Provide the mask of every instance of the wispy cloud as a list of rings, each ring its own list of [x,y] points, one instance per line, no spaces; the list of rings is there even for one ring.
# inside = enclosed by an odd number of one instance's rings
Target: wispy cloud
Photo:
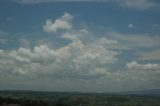
[[[126,7],[138,9],[142,9],[142,10],[151,8],[156,6],[156,3],[150,0],[116,0],[119,5]]]
[[[158,49],[154,50],[151,50],[143,52],[140,52],[139,55],[137,59],[140,60],[152,60],[150,61],[155,60],[160,60],[160,50]]]
[[[127,49],[142,48],[147,48],[158,47],[160,44],[159,42],[160,38],[159,36],[153,36],[145,33],[139,34],[129,34],[121,33],[114,31],[109,32],[111,31],[107,32],[107,34],[110,38],[118,40],[119,45],[118,46],[120,49],[120,46]]]
[[[0,44],[7,44],[9,41],[10,40],[5,37],[5,36],[9,34],[1,30],[0,31]]]
[[[157,5],[157,3],[153,1],[149,0],[13,0],[14,2],[26,4],[39,3],[45,3],[60,2],[104,2],[108,3],[109,2],[117,4],[120,6],[125,7],[137,9],[143,10],[148,9],[154,7],[158,6]]]
[[[39,3],[45,3],[58,2],[76,2],[85,1],[83,2],[90,1],[97,1],[95,0],[13,0],[14,2],[26,4]]]

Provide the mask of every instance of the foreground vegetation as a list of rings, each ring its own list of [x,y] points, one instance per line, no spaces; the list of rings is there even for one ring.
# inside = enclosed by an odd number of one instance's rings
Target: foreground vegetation
[[[26,92],[20,91],[22,92],[9,91],[11,92],[0,92],[0,106],[7,106],[7,104],[18,104],[13,106],[160,106],[160,98],[158,97],[140,96],[119,95],[100,94],[92,93],[61,93],[53,92],[55,93],[47,92]]]

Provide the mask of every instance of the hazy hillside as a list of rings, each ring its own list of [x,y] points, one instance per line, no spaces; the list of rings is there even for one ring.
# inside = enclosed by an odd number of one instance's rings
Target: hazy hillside
[[[149,90],[144,90],[134,91],[122,92],[122,94],[127,95],[136,95],[139,96],[137,95],[142,96],[159,96],[160,98],[160,89],[151,89]]]
[[[116,94],[98,93],[87,93],[69,92],[53,92],[27,91],[0,91],[0,105],[3,106],[10,106],[9,104],[17,106],[160,106],[160,97],[146,96],[143,95],[143,96],[140,94],[147,94],[147,90],[146,93],[143,93],[143,91],[139,92],[139,91],[134,92],[130,92],[121,94]],[[132,95],[135,94],[137,95]]]

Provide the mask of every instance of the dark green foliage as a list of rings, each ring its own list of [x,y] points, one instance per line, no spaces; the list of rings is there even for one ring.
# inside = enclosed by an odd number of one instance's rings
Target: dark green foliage
[[[159,97],[139,96],[134,96],[110,95],[104,94],[88,93],[71,93],[53,92],[55,93],[47,92],[29,92],[31,91],[26,92],[20,91],[22,92],[15,91],[17,92],[12,91],[8,92],[1,91],[0,94],[0,105],[5,104],[18,104],[21,106],[160,106],[160,99]]]

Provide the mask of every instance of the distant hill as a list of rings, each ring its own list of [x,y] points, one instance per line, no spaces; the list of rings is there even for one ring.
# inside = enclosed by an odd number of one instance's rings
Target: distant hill
[[[122,92],[119,94],[126,95],[130,95],[143,96],[156,96],[160,97],[160,89],[150,89],[148,90],[144,90],[132,91]]]
[[[48,96],[48,97],[51,96],[49,97],[56,96],[68,96],[83,95],[88,95],[92,96],[90,95],[99,96],[124,96],[122,95],[131,96],[149,96],[160,97],[160,89],[148,89],[150,90],[145,90],[129,91],[116,93],[112,92],[114,93],[92,93],[94,92],[90,93],[74,92],[55,92],[47,91],[49,92],[45,91],[33,91],[27,90],[29,91],[25,90],[6,90],[0,91],[0,96],[4,96],[5,94],[5,96],[9,95],[12,96],[10,95],[19,96],[33,96],[33,95],[38,97],[41,96],[45,96],[43,97]]]

